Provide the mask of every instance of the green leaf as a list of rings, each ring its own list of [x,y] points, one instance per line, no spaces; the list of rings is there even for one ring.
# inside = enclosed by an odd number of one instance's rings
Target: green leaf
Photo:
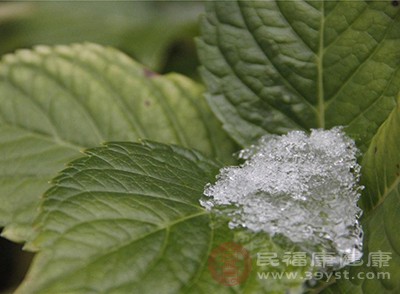
[[[394,107],[396,95],[400,89],[400,33],[399,8],[391,5],[390,1],[217,1],[208,3],[206,16],[202,20],[202,38],[198,40],[199,55],[202,63],[202,75],[209,89],[208,100],[212,108],[223,123],[224,127],[237,142],[245,146],[267,132],[281,134],[293,129],[328,128],[338,125],[344,125],[348,134],[355,138],[359,147],[365,152],[372,138]]]
[[[367,189],[360,205],[363,206],[365,215],[361,221],[365,232],[363,266],[352,268],[350,272],[350,277],[356,277],[360,273],[364,278],[367,272],[370,276],[374,275],[375,279],[362,279],[338,280],[337,284],[327,289],[327,293],[337,293],[338,289],[347,293],[400,293],[400,237],[398,230],[400,223],[400,154],[399,150],[400,142],[400,97],[397,105],[388,118],[379,129],[363,159],[363,183]],[[368,266],[370,255],[380,251],[389,255],[392,259],[388,261],[388,266]],[[386,276],[381,273],[389,273],[390,277]]]
[[[116,47],[132,56],[140,62],[157,71],[163,68],[168,50],[174,43],[183,39],[192,38],[196,35],[198,15],[203,9],[202,4],[192,2],[180,3],[145,1],[120,1],[116,4],[108,1],[95,2],[91,1],[87,2],[52,1],[36,2],[32,1],[28,3],[0,3],[0,37],[2,41],[0,45],[0,55],[11,52],[17,49],[30,47],[37,44],[54,45],[88,41]]]
[[[388,268],[354,267],[350,273],[374,271],[389,272],[392,279],[359,279],[355,276],[351,281],[340,280],[327,292],[370,293],[399,292],[400,256],[400,239],[396,229],[399,225],[399,164],[400,145],[399,112],[397,98],[400,88],[400,29],[399,8],[388,1],[238,1],[223,2],[219,1],[208,4],[206,17],[202,19],[202,38],[198,40],[199,55],[203,65],[202,74],[208,88],[208,102],[231,136],[242,145],[246,146],[265,133],[284,133],[291,129],[330,128],[337,125],[344,125],[347,133],[355,139],[358,146],[365,155],[360,158],[362,166],[362,183],[366,188],[359,204],[365,209],[362,220],[365,235],[364,263],[367,264],[369,254],[380,250],[393,255]]]
[[[32,220],[35,216],[40,197],[48,188],[48,181],[71,160],[79,156],[79,151],[85,148],[97,146],[104,141],[117,140],[135,141],[139,138],[147,138],[167,143],[175,143],[200,150],[225,162],[230,160],[233,149],[232,143],[225,135],[202,98],[202,87],[186,78],[175,74],[160,76],[147,70],[123,54],[113,49],[91,44],[50,47],[37,47],[34,51],[22,50],[13,55],[5,55],[0,65],[0,201],[0,226],[6,226],[2,235],[14,241],[24,241],[30,233]]]
[[[46,193],[45,200],[39,217],[40,233],[34,244],[43,250],[38,255],[27,281],[20,290],[21,293],[81,293],[86,289],[91,293],[128,293],[128,289],[134,289],[139,293],[148,293],[158,285],[157,289],[174,293],[190,280],[195,272],[203,266],[212,236],[210,231],[208,213],[199,206],[198,200],[202,193],[204,184],[213,178],[218,166],[197,153],[174,147],[152,143],[137,144],[133,143],[108,143],[105,147],[86,150],[87,157],[75,161],[54,180],[55,186]]]
[[[283,281],[257,281],[255,262],[251,276],[245,284],[229,287],[220,284],[213,280],[207,267],[207,261],[211,250],[222,243],[236,241],[252,247],[253,257],[259,251],[255,244],[265,250],[284,251],[263,234],[243,233],[241,238],[223,222],[213,220],[210,214],[200,206],[199,201],[203,194],[204,185],[213,180],[218,170],[218,165],[196,152],[174,146],[144,141],[144,143],[108,143],[103,147],[86,150],[86,156],[71,163],[53,182],[54,186],[46,193],[39,216],[35,224],[39,232],[34,241],[34,246],[40,248],[27,277],[16,293],[154,293],[156,288],[158,293],[270,293],[271,288],[280,294],[289,289],[299,289],[302,279]],[[300,272],[303,268],[295,268]]]

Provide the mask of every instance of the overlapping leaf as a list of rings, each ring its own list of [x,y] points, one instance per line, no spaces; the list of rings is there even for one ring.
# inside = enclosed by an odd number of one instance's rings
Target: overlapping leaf
[[[344,125],[364,151],[373,136],[394,107],[396,95],[400,88],[400,53],[397,49],[400,45],[400,24],[397,18],[398,8],[392,6],[390,2],[372,1],[217,1],[209,4],[207,16],[202,21],[202,37],[198,42],[199,54],[203,65],[202,73],[209,90],[209,103],[233,138],[243,145],[247,145],[263,133],[284,133],[291,129],[330,128],[336,125]]]
[[[213,157],[228,161],[232,150],[232,145],[223,132],[202,99],[202,87],[179,75],[158,76],[139,65],[123,54],[112,49],[90,44],[80,45],[51,47],[37,47],[34,51],[22,50],[13,55],[5,55],[0,66],[0,226],[6,226],[2,234],[11,240],[24,241],[31,231],[30,224],[36,212],[40,197],[48,187],[48,181],[84,148],[97,146],[104,141],[115,140],[135,141],[139,138],[148,138],[167,143],[175,143],[200,150]]]
[[[40,233],[35,242],[42,250],[38,255],[30,274],[19,293],[132,293],[134,288],[138,293],[149,293],[156,288],[163,293],[175,293],[193,279],[194,274],[202,268],[207,255],[212,234],[209,225],[209,215],[197,204],[205,182],[210,181],[216,172],[217,166],[197,153],[169,146],[151,143],[138,144],[132,143],[111,143],[103,147],[86,151],[88,156],[73,162],[55,181],[55,186],[47,193],[40,217]]]
[[[36,225],[39,233],[33,242],[40,250],[27,277],[17,293],[154,293],[155,289],[159,293],[268,293],[272,288],[278,293],[288,288],[297,289],[301,288],[302,279],[270,282],[257,279],[257,271],[264,269],[255,267],[246,283],[232,287],[228,287],[212,278],[207,266],[210,251],[222,243],[236,241],[246,245],[263,244],[263,249],[284,250],[262,234],[255,243],[252,236],[246,239],[236,240],[234,231],[230,230],[226,223],[220,224],[212,219],[210,214],[200,206],[199,201],[203,194],[204,185],[214,179],[218,166],[198,153],[174,146],[148,142],[141,143],[108,143],[103,147],[90,149],[85,152],[87,156],[74,161],[53,181],[54,185],[46,194]],[[270,270],[278,272],[284,270],[281,266]],[[291,269],[301,273],[304,268]],[[259,250],[253,250],[255,256]]]
[[[199,53],[203,64],[202,73],[209,90],[208,101],[232,137],[242,145],[247,145],[264,133],[284,133],[290,129],[330,128],[336,125],[343,125],[365,155],[360,159],[363,167],[362,184],[366,186],[361,202],[364,209],[363,222],[365,234],[365,264],[367,264],[369,254],[380,250],[391,253],[393,258],[387,270],[392,275],[391,280],[373,279],[341,281],[336,285],[342,292],[381,293],[388,291],[399,292],[400,254],[400,240],[395,228],[399,226],[399,157],[400,135],[397,100],[400,84],[400,33],[399,8],[390,2],[376,1],[232,1],[209,3],[207,14],[202,23],[202,38],[198,41]],[[384,271],[384,269],[357,268],[358,271]]]
[[[350,278],[338,280],[336,285],[326,290],[327,293],[335,293],[339,290],[350,293],[398,293],[400,289],[400,236],[398,232],[400,209],[400,154],[399,150],[400,142],[400,104],[399,102],[372,140],[370,148],[363,158],[363,180],[366,187],[366,191],[361,203],[364,208],[365,214],[362,223],[366,234],[364,240],[365,247],[363,261],[363,266],[355,267],[350,270]]]

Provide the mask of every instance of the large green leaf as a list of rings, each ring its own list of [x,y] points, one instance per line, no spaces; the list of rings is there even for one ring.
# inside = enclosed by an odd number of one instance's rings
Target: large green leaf
[[[87,147],[96,146],[105,141],[114,140],[125,140],[134,141],[140,138],[148,138],[167,143],[175,143],[200,150],[213,157],[226,161],[231,157],[232,145],[202,99],[202,87],[186,78],[175,74],[159,76],[147,70],[116,50],[91,44],[81,45],[51,47],[37,47],[34,51],[22,50],[13,55],[5,55],[0,65],[0,226],[6,226],[2,234],[11,240],[24,241],[31,230],[30,223],[36,212],[39,199],[48,186],[48,181],[72,159],[79,156],[79,151]]]
[[[215,164],[196,153],[160,144],[110,143],[104,147],[86,151],[87,157],[75,161],[54,180],[55,186],[47,192],[40,216],[40,233],[34,244],[44,250],[39,253],[32,270],[20,292],[27,293],[129,293],[128,289],[134,289],[139,293],[148,293],[152,290],[175,293],[192,279],[193,274],[204,265],[203,259],[207,256],[211,236],[208,213],[199,206],[198,200],[202,193],[204,184],[212,179],[217,170]]]
[[[390,1],[218,1],[209,3],[206,16],[202,20],[202,38],[198,40],[199,55],[203,65],[202,74],[209,91],[209,103],[233,138],[244,146],[264,133],[284,133],[291,129],[330,128],[337,125],[346,125],[348,133],[354,137],[361,148],[365,150],[378,128],[385,120],[395,105],[395,97],[400,88],[400,22],[397,16],[399,8],[391,5]]]
[[[204,185],[213,180],[219,166],[196,152],[174,146],[144,141],[144,143],[108,143],[103,147],[85,150],[87,156],[72,162],[53,182],[54,186],[46,193],[39,216],[35,224],[39,232],[33,242],[34,246],[40,248],[29,273],[17,293],[155,293],[241,293],[269,293],[273,290],[277,293],[285,293],[289,289],[298,290],[302,283],[301,278],[285,281],[257,281],[256,266],[246,284],[228,287],[213,280],[206,265],[210,250],[224,242],[233,241],[261,246],[263,250],[284,251],[263,234],[238,240],[237,232],[229,229],[226,223],[214,220],[209,213],[200,206],[199,201],[203,194]],[[253,247],[252,253],[256,254],[260,248]],[[300,273],[304,268],[291,269]]]
[[[198,41],[199,55],[203,64],[202,75],[209,89],[208,102],[232,137],[242,145],[247,145],[265,133],[284,133],[290,129],[328,128],[343,124],[347,133],[352,136],[365,155],[360,158],[362,166],[362,184],[366,186],[360,203],[364,210],[362,221],[365,235],[364,259],[367,264],[369,253],[381,250],[393,254],[389,267],[380,269],[356,267],[351,271],[388,271],[392,276],[390,280],[368,279],[361,280],[356,277],[350,282],[342,280],[334,286],[333,292],[340,290],[347,293],[381,293],[385,291],[399,292],[400,256],[400,240],[396,229],[399,225],[399,164],[400,144],[399,111],[396,101],[400,86],[400,28],[399,7],[388,1],[239,1],[221,2],[208,3],[207,13],[202,22],[202,38]]]

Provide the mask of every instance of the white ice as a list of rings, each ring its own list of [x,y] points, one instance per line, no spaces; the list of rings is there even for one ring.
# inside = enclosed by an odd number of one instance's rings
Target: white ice
[[[329,130],[312,130],[310,135],[300,131],[294,131],[282,136],[266,136],[260,139],[258,144],[241,151],[240,158],[247,160],[240,166],[222,168],[215,184],[208,184],[205,189],[205,199],[201,200],[201,205],[207,209],[219,213],[228,213],[231,219],[230,228],[243,227],[255,232],[263,231],[271,235],[281,234],[308,251],[323,251],[336,254],[338,258],[335,267],[337,268],[361,258],[362,252],[362,230],[358,220],[362,210],[356,205],[362,188],[358,185],[360,167],[357,163],[356,158],[358,151],[353,140],[346,136],[340,127]],[[348,260],[343,265],[340,258],[347,255]]]

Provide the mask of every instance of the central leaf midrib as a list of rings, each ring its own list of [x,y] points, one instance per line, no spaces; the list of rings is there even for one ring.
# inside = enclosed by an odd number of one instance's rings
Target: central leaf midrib
[[[323,67],[324,45],[324,33],[325,17],[324,0],[321,3],[321,16],[320,20],[319,41],[319,47],[317,57],[317,74],[318,72],[317,81],[318,81],[317,85],[318,89],[317,96],[318,97],[317,102],[318,128],[325,128],[325,110],[324,99],[323,76]]]
[[[49,134],[42,133],[36,130],[32,129],[28,129],[27,127],[21,125],[11,124],[10,122],[0,123],[0,128],[4,127],[13,128],[20,130],[27,133],[26,134],[27,136],[31,136],[40,140],[48,141],[49,142],[53,144],[58,146],[67,148],[76,151],[78,151],[86,149],[88,147],[81,145],[77,145],[76,143],[69,141],[67,141],[59,137],[53,136]]]
[[[79,106],[85,116],[92,127],[92,130],[98,139],[98,142],[102,142],[105,141],[106,136],[101,132],[101,128],[95,118],[93,114],[87,106],[78,99],[80,99],[79,95],[75,92],[68,88],[60,78],[55,76],[45,67],[42,67],[34,64],[26,63],[22,62],[21,64],[15,65],[10,64],[10,67],[16,67],[18,66],[27,68],[33,71],[37,71],[38,72],[51,81],[67,96],[73,101],[75,105]],[[8,79],[8,80],[13,87],[23,92],[28,99],[32,97],[25,91],[22,86],[15,81]],[[56,127],[55,123],[52,127]]]
[[[99,255],[95,255],[90,261],[83,266],[79,266],[64,276],[63,280],[67,279],[77,271],[87,268],[95,262],[107,255],[114,254],[120,250],[125,247],[141,241],[146,238],[152,235],[160,232],[164,230],[169,230],[170,228],[183,222],[194,218],[203,216],[209,214],[206,210],[201,210],[201,211],[187,215],[183,217],[170,222],[159,226],[155,229],[143,235],[136,239],[131,239],[127,242],[122,243],[124,244],[119,244],[112,249],[105,252],[101,252]],[[42,290],[50,288],[55,285],[59,280],[58,276],[57,278],[51,280],[41,287]],[[62,233],[60,236],[61,237],[65,236]],[[57,238],[56,242],[60,240],[60,238]]]
[[[148,135],[145,128],[136,117],[137,116],[128,113],[129,106],[126,102],[122,94],[115,87],[110,80],[105,77],[94,70],[89,63],[86,64],[79,59],[73,59],[70,56],[58,55],[58,57],[79,67],[79,69],[83,70],[95,80],[99,80],[103,81],[102,86],[106,88],[110,91],[110,95],[111,93],[116,98],[111,101],[117,105],[122,117],[128,122],[138,136],[143,137],[148,137]],[[104,57],[96,55],[100,58]],[[113,98],[112,96],[109,97]]]

